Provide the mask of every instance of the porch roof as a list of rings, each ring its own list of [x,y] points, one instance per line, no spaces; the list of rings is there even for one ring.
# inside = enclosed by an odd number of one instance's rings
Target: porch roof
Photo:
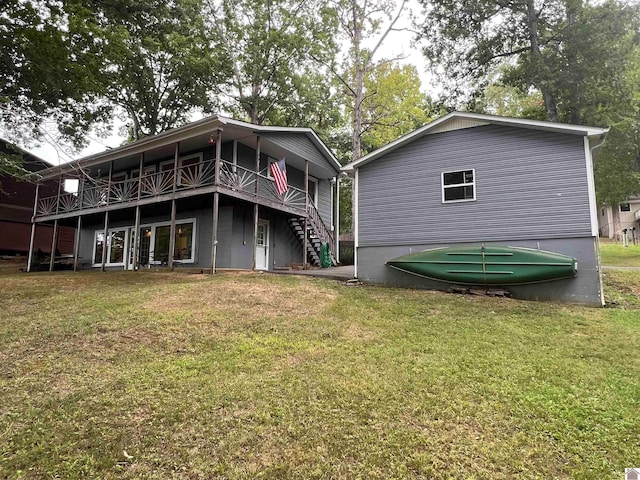
[[[253,124],[221,116],[213,116],[152,136],[146,137],[133,143],[81,158],[72,162],[52,167],[40,173],[42,179],[54,178],[61,174],[72,174],[81,168],[86,169],[115,160],[125,161],[129,160],[134,166],[141,153],[151,153],[150,160],[173,155],[173,144],[180,142],[182,151],[194,150],[207,146],[211,135],[215,135],[218,129],[222,130],[222,141],[236,140],[253,148],[257,147],[257,137],[261,136],[261,152],[275,158],[286,157],[287,163],[302,170],[306,159],[310,164],[309,173],[318,178],[330,178],[339,174],[341,165],[312,128],[266,126]]]

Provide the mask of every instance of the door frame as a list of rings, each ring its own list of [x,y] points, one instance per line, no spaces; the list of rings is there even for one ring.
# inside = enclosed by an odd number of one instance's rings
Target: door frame
[[[257,249],[262,247],[258,245],[257,238],[255,243],[256,253],[255,251],[256,259],[256,270],[269,270],[270,238],[270,221],[266,219],[259,218],[257,224],[258,222],[258,229],[261,225],[265,226],[265,241],[264,245],[265,251],[265,263],[264,267],[258,265],[258,254]]]

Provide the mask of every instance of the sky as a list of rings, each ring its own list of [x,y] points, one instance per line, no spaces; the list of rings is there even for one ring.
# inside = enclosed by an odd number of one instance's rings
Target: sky
[[[124,142],[124,137],[118,134],[119,127],[123,124],[116,120],[110,135],[105,138],[101,138],[94,132],[90,132],[86,135],[89,142],[87,147],[78,152],[67,146],[61,145],[56,145],[52,138],[42,138],[39,145],[25,148],[44,160],[56,165],[101,152],[107,149],[120,146]],[[415,65],[421,78],[422,90],[426,93],[432,91],[431,86],[433,79],[426,70],[426,62],[418,47],[412,46],[414,34],[409,31],[391,31],[382,45],[377,55],[376,60],[383,58],[403,58],[399,63]],[[419,13],[420,8],[416,0],[410,0],[409,5],[396,25],[398,29],[411,29],[410,12]],[[194,117],[194,121],[201,117]]]

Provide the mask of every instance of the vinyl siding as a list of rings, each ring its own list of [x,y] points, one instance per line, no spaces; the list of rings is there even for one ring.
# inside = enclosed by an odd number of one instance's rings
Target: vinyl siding
[[[525,241],[513,241],[508,243],[513,246],[535,248],[570,255],[578,260],[578,273],[576,278],[526,285],[502,287],[509,291],[514,298],[530,300],[547,300],[585,304],[593,306],[602,306],[602,299],[600,295],[600,279],[595,238],[575,238],[553,239],[532,238]],[[358,278],[364,282],[382,284],[387,286],[441,290],[449,290],[452,284],[429,279],[393,269],[387,266],[386,262],[399,256],[428,249],[449,246],[446,244],[402,246],[358,247]]]
[[[591,235],[587,174],[583,137],[518,128],[488,125],[425,136],[359,169],[358,232],[360,246],[472,242],[537,238],[581,237]],[[475,169],[476,201],[442,204],[441,172]]]
[[[308,160],[310,163],[322,168],[331,172],[328,176],[333,176],[337,175],[336,168],[325,156],[321,154],[317,147],[313,143],[305,134],[298,134],[294,135],[290,133],[263,133],[261,136],[268,139],[275,144],[301,158]]]

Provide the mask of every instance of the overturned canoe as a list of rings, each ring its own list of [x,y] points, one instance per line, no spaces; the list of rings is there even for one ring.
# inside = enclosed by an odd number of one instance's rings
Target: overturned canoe
[[[512,285],[543,282],[574,277],[577,272],[577,260],[569,256],[540,250],[519,247],[483,246],[451,247],[439,248],[402,256],[386,262],[388,266],[408,273],[445,282],[475,285]]]

